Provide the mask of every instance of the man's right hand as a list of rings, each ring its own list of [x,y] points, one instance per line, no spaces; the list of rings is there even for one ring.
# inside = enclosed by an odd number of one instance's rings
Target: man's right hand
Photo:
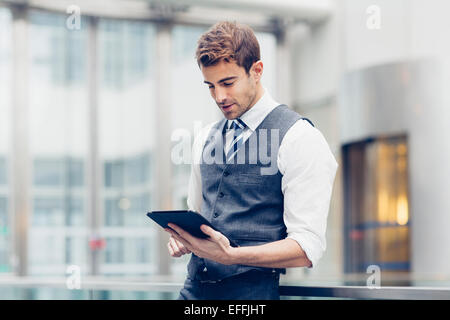
[[[180,257],[184,255],[184,254],[188,254],[192,252],[191,251],[185,247],[182,243],[175,239],[171,236],[167,245],[168,247],[169,252],[172,257]]]

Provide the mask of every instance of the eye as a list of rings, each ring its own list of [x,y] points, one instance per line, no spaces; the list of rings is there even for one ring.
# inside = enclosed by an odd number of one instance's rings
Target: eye
[[[234,82],[224,82],[224,84],[223,82],[224,86],[230,86],[234,84]]]

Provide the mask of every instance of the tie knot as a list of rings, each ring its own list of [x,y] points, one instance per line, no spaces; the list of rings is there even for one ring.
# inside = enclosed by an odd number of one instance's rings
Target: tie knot
[[[246,128],[246,124],[240,119],[238,119],[240,118],[236,119],[231,122],[230,129],[234,129],[236,130],[240,129],[242,130]]]

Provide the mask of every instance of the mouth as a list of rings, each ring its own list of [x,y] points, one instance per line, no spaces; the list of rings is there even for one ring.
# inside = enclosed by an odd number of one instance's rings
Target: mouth
[[[228,111],[227,110],[231,109],[231,108],[234,104],[233,102],[233,104],[222,106],[221,105],[222,110]]]

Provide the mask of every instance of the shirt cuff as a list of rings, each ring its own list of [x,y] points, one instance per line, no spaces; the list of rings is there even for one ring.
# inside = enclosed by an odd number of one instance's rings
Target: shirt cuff
[[[287,237],[296,241],[300,246],[306,254],[308,259],[310,260],[312,264],[309,268],[316,267],[318,262],[322,256],[325,250],[325,246],[322,246],[313,234],[305,233],[289,233]]]

